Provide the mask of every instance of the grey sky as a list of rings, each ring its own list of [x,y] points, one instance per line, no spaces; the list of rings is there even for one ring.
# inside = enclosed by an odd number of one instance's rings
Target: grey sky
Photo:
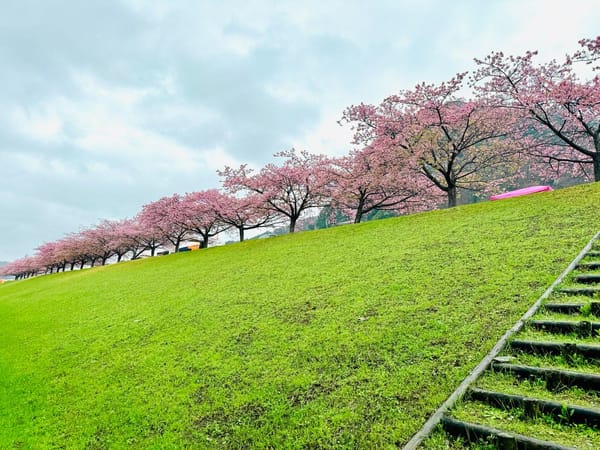
[[[361,102],[377,102],[387,95],[422,81],[439,82],[473,67],[472,57],[483,57],[494,49],[517,54],[529,49],[539,49],[544,60],[574,50],[580,38],[597,36],[600,14],[595,1],[458,0],[352,1],[282,1],[4,0],[0,22],[0,260],[11,260],[34,252],[35,246],[106,218],[113,219],[134,216],[144,204],[162,196],[220,186],[215,169],[246,162],[261,167],[275,152],[294,147],[317,153],[341,154],[350,149],[350,133],[336,124],[345,106]]]

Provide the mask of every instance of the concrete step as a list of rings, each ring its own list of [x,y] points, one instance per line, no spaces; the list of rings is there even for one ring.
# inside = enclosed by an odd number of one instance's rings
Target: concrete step
[[[544,379],[548,390],[553,391],[562,386],[575,386],[588,391],[600,392],[600,375],[550,368],[545,368],[506,363],[492,363],[489,369],[495,372],[499,372],[508,373],[521,378],[535,378]]]
[[[586,284],[596,284],[600,283],[600,274],[581,274],[575,276],[573,280],[577,283]]]
[[[585,305],[584,303],[547,303],[543,305],[543,308],[549,311],[554,312],[565,314],[580,314],[581,310]]]
[[[566,314],[579,314],[586,304],[587,303],[547,303],[543,305],[543,308],[549,311],[561,313]],[[594,302],[589,302],[590,308],[590,313],[595,316],[600,317],[600,302]]]
[[[586,296],[591,297],[600,295],[600,287],[571,287],[567,288],[562,288],[555,291],[560,294],[572,296]]]
[[[585,424],[589,426],[600,426],[600,410],[571,405],[565,405],[564,403],[505,393],[474,388],[471,388],[467,394],[469,399],[481,401],[503,409],[522,408],[526,416],[535,417],[541,414],[547,414],[552,416],[554,420],[572,423]]]
[[[468,442],[475,442],[478,440],[492,440],[496,448],[508,450],[510,449],[541,450],[574,450],[574,448],[564,446],[548,441],[544,441],[526,436],[505,431],[495,428],[483,425],[458,420],[447,416],[441,419],[441,424],[444,430],[449,434],[466,438]]]
[[[600,261],[592,261],[588,262],[581,262],[577,264],[576,268],[580,270],[596,270],[600,269]]]
[[[598,336],[600,329],[600,322],[580,321],[568,321],[546,320],[530,320],[527,324],[528,327],[532,329],[558,334],[565,334],[576,333],[581,337]]]
[[[525,340],[513,340],[508,344],[511,349],[529,353],[545,355],[564,355],[568,358],[576,354],[592,360],[600,359],[600,345],[595,345],[571,343],[552,342]]]

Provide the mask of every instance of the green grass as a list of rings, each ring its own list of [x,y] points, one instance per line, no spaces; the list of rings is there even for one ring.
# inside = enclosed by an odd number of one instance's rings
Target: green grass
[[[0,448],[85,448],[393,448],[405,444],[501,336],[524,313],[597,231],[600,185],[592,184],[545,194],[287,236],[37,278],[0,285]]]

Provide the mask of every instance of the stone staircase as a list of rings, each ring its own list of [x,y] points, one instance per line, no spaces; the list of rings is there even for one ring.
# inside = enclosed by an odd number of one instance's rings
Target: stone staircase
[[[493,355],[447,409],[440,414],[437,427],[420,443],[419,448],[459,449],[464,448],[489,449],[600,449],[600,244],[593,242],[576,260],[557,286],[551,289],[532,313],[501,346],[502,350]],[[418,448],[409,443],[406,448]]]

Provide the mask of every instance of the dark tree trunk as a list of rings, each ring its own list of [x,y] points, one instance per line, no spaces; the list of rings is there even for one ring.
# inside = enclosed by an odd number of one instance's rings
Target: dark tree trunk
[[[243,227],[239,227],[238,229],[239,231],[239,241],[242,242],[244,241],[244,229]]]
[[[594,181],[600,181],[600,151],[596,151],[592,158],[593,159],[594,173]]]
[[[151,249],[151,255],[152,257],[155,256],[156,247],[153,246]]]
[[[362,207],[359,207],[356,212],[353,223],[356,224],[360,223],[362,219],[363,214]]]
[[[452,207],[456,206],[457,202],[457,189],[456,185],[449,185],[448,188],[447,192],[448,202],[448,207]]]
[[[70,265],[70,271],[73,271],[76,263],[75,262],[71,262]]]
[[[82,270],[84,266],[85,262],[83,259],[80,263],[80,265],[79,269]]]
[[[361,196],[356,212],[355,216],[354,221],[355,224],[360,223],[363,215],[364,213],[364,204],[365,202],[363,197]]]
[[[296,225],[297,217],[292,217],[290,218],[289,233],[294,233]]]

